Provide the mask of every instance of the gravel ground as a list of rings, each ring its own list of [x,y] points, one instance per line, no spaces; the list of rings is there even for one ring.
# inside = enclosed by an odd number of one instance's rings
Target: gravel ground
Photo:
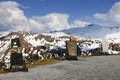
[[[66,60],[59,63],[53,64],[52,65],[40,66],[35,68],[29,69],[29,72],[16,72],[4,74],[0,74],[0,80],[120,80],[120,56],[93,56],[95,57],[81,58],[77,61],[66,61]]]

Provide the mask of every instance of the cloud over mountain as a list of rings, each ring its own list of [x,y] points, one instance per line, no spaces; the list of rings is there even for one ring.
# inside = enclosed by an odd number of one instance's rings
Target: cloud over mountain
[[[0,31],[12,30],[19,31],[29,31],[40,32],[44,32],[54,30],[59,30],[63,29],[70,28],[78,26],[82,26],[82,25],[86,24],[86,23],[79,20],[75,20],[73,23],[69,24],[68,21],[70,16],[69,14],[61,13],[50,13],[43,16],[34,16],[31,18],[26,17],[23,10],[19,8],[22,7],[20,4],[14,1],[2,1],[4,2],[0,2],[0,26],[1,30]]]
[[[120,2],[116,2],[112,7],[107,13],[103,14],[98,13],[94,14],[94,17],[97,19],[99,19],[111,22],[112,23],[120,25]]]

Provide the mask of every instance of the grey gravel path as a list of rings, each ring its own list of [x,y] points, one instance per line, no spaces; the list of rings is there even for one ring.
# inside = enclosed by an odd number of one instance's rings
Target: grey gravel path
[[[29,70],[28,74],[27,72],[19,72],[4,74],[0,74],[0,80],[120,80],[120,56],[93,56],[95,57],[81,58],[77,61],[62,61],[62,62],[50,65],[37,67],[35,68],[29,69]]]

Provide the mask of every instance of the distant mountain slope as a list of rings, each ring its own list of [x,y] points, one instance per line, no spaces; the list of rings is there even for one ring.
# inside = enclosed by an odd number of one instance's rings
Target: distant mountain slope
[[[120,27],[116,27],[102,26],[94,24],[89,24],[91,25],[88,25],[84,27],[79,27],[73,28],[62,30],[62,32],[63,32],[70,35],[74,35],[80,38],[80,37],[89,38],[100,38],[104,37],[109,34],[115,33],[120,31]]]

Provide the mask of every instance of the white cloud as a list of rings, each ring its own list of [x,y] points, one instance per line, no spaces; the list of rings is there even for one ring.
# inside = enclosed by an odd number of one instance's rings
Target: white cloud
[[[78,19],[74,21],[72,25],[71,23],[71,27],[83,27],[89,24],[90,24],[90,23],[83,21],[82,21]]]
[[[18,8],[19,6],[20,5],[15,2],[7,1],[9,2],[1,2],[0,5],[0,24],[4,24],[8,23],[9,24],[21,24],[22,22],[26,22],[27,20],[27,19],[24,15],[23,11]]]
[[[43,27],[42,24],[40,24],[34,20],[31,19],[26,17],[24,14],[24,13],[19,7],[21,6],[16,2],[10,1],[6,1],[4,2],[0,2],[0,26],[1,30],[7,30],[12,29],[16,31],[31,31],[36,29],[36,31],[42,31]]]
[[[79,27],[82,24],[83,25],[86,23],[79,20],[74,21],[72,25],[68,23],[68,20],[70,15],[62,13],[51,13],[44,16],[33,16],[32,18],[28,18],[24,15],[24,11],[19,8],[20,7],[22,6],[20,5],[16,2],[12,1],[3,1],[5,2],[0,2],[0,31],[7,30],[11,29],[17,31],[27,31],[42,32],[50,31],[55,30],[59,30],[69,28],[75,27]]]
[[[34,16],[32,19],[42,24],[44,24],[42,25],[48,29],[53,30],[59,30],[63,29],[68,28],[70,27],[68,23],[69,14],[68,16],[68,14],[56,13],[52,13],[44,16]]]
[[[108,12],[104,14],[100,14],[98,13],[94,14],[94,17],[97,19],[99,19],[111,22],[111,23],[118,24],[120,25],[120,2],[117,2],[117,4],[116,2]]]

